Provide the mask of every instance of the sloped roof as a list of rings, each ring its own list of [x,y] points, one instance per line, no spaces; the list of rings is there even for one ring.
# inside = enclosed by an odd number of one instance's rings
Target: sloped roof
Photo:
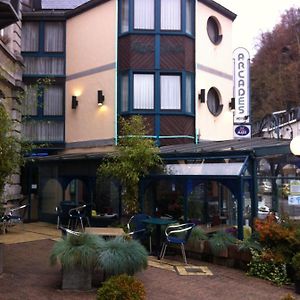
[[[42,9],[49,10],[56,9],[61,10],[65,10],[74,9],[83,4],[90,1],[91,0],[42,0],[41,5],[42,5]]]
[[[279,153],[290,153],[289,147],[291,140],[285,139],[274,139],[259,137],[249,139],[247,138],[241,139],[237,139],[218,141],[201,141],[197,144],[182,144],[178,145],[164,146],[160,148],[160,152],[162,155],[185,154],[204,154],[220,153],[225,154],[241,152],[252,152],[259,156],[260,155],[265,155]]]

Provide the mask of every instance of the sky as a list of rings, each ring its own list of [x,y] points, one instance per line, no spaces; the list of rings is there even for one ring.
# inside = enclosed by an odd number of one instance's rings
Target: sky
[[[261,32],[272,31],[272,30],[276,24],[280,23],[281,18],[280,17],[284,12],[292,7],[300,8],[300,0],[213,0],[238,15],[233,23],[233,49],[240,47],[246,48],[249,52],[252,58],[255,54],[255,46],[257,37],[259,36]]]

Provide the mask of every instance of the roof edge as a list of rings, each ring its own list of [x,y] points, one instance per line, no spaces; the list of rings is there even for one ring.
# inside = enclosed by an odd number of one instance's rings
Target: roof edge
[[[233,21],[234,21],[237,16],[237,15],[228,9],[216,2],[212,0],[198,0],[198,2],[200,2],[215,10],[224,16],[228,18]]]
[[[92,0],[90,1],[85,3],[79,6],[72,10],[65,12],[65,15],[67,19],[74,17],[91,9],[97,6],[106,2],[111,1],[109,0]]]

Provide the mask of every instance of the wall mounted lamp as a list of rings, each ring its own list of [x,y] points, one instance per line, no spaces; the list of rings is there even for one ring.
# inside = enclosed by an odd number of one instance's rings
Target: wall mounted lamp
[[[102,90],[98,90],[98,106],[102,106],[104,102],[105,98],[104,94],[103,96],[103,91]]]
[[[235,108],[235,98],[231,98],[231,101],[229,103],[229,108],[232,110],[236,109]]]
[[[201,89],[199,94],[198,95],[198,99],[201,103],[205,103],[205,89]]]
[[[77,108],[78,104],[77,96],[72,96],[72,109],[76,109]]]

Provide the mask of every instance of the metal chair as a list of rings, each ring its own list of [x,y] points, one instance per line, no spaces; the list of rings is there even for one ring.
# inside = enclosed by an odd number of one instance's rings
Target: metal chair
[[[3,233],[5,233],[8,231],[8,227],[14,226],[17,224],[23,224],[23,220],[25,216],[26,209],[29,205],[26,204],[21,206],[12,208],[11,209],[7,209],[4,214],[1,218]]]
[[[84,205],[78,206],[69,210],[69,219],[68,228],[72,229],[76,229],[78,225],[78,220],[80,223],[82,231],[84,231],[84,221],[86,221],[86,222],[89,227],[91,226],[90,223],[89,217],[87,216],[87,212],[86,210],[87,206],[85,203]]]
[[[147,224],[142,222],[144,220],[151,217],[146,214],[136,214],[131,217],[127,224],[128,234],[133,237],[132,238],[140,241],[144,241],[144,240],[149,238],[149,250],[151,254],[152,252],[152,248],[151,231],[147,226]]]
[[[75,208],[76,206],[75,202],[71,201],[61,201],[59,205],[55,209],[55,211],[57,215],[57,228],[58,230],[60,226],[68,226],[70,217],[69,214],[70,209]]]
[[[58,229],[60,229],[62,233],[62,237],[64,238],[68,236],[68,235],[79,236],[83,233],[75,231],[69,229],[62,226],[59,226]]]
[[[184,246],[187,242],[191,233],[192,229],[195,227],[195,223],[184,223],[186,224],[173,225],[169,225],[165,230],[165,241],[163,244],[160,255],[160,259],[163,259],[165,255],[166,249],[168,244],[180,245],[181,247],[182,254],[185,264],[187,264],[187,262],[185,250],[185,246]]]

